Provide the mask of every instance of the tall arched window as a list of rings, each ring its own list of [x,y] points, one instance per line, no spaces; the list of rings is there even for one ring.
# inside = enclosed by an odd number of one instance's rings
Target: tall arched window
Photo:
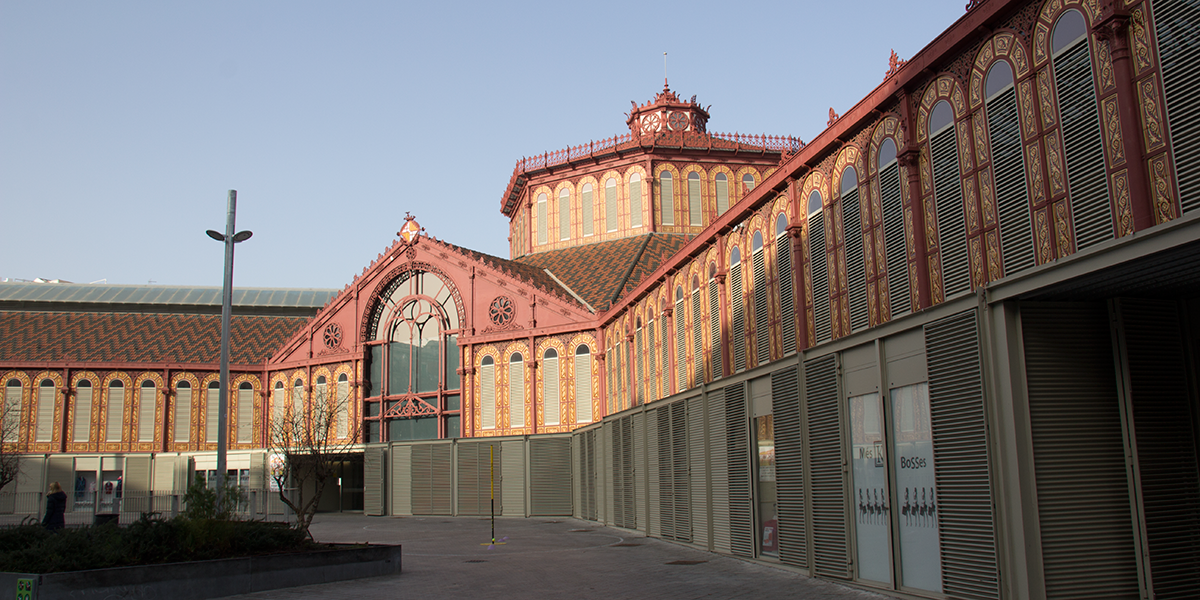
[[[748,194],[754,189],[755,185],[755,180],[752,174],[749,173],[745,173],[742,178],[743,194]]]
[[[1197,108],[1196,86],[1200,79],[1200,61],[1195,60],[1200,42],[1195,32],[1200,31],[1200,12],[1191,0],[1155,0],[1153,7],[1156,35],[1158,44],[1169,131],[1173,150],[1182,210],[1185,214],[1200,208],[1200,112]]]
[[[1030,212],[1024,172],[1023,156],[1012,67],[1006,62],[1000,59],[989,70],[985,85],[985,107],[990,145],[990,158],[1000,222],[1000,235],[1004,275],[1010,275],[1033,266],[1035,261]]]
[[[709,277],[707,285],[709,317],[709,332],[711,348],[711,368],[713,381],[723,377],[723,362],[719,291],[716,265],[710,262],[709,269]]]
[[[294,414],[298,411],[303,411],[305,404],[305,387],[302,379],[297,378],[294,382],[292,394],[288,412],[290,414]]]
[[[210,443],[217,443],[218,439],[219,423],[219,401],[220,385],[218,381],[214,380],[209,383],[206,390],[205,427],[206,431],[205,442]]]
[[[559,240],[570,240],[570,192],[566,187],[560,191],[558,203],[559,233]]]
[[[643,208],[642,203],[641,178],[639,173],[633,173],[630,177],[628,188],[628,195],[630,206],[630,223],[631,227],[642,227],[642,214]]]
[[[348,376],[344,373],[338,376],[335,400],[336,404],[336,436],[339,438],[346,438],[349,434],[349,410],[352,399],[350,396]]]
[[[248,443],[252,442],[253,422],[254,396],[253,386],[250,382],[244,382],[239,385],[237,399],[236,443]]]
[[[592,407],[592,359],[589,346],[581,345],[576,348],[574,369],[575,379],[575,407],[576,423],[589,423],[594,419]]]
[[[645,368],[644,332],[641,319],[639,316],[636,321],[634,344],[634,358],[635,376],[634,395],[636,404],[640,405],[646,403],[645,394],[645,390],[647,383]]]
[[[90,428],[94,389],[90,380],[84,379],[76,383],[75,414],[72,441],[77,442],[90,442]],[[190,399],[190,388],[188,394]]]
[[[52,442],[54,428],[55,384],[53,380],[45,379],[39,383],[37,401],[37,420],[35,432],[35,442]]]
[[[412,270],[400,274],[386,286],[370,310],[365,371],[368,375],[367,387],[371,395],[364,400],[371,414],[373,402],[381,402],[380,417],[368,417],[368,421],[381,422],[381,441],[436,439],[446,434],[448,424],[457,423],[459,407],[452,405],[460,396],[461,380],[456,371],[460,360],[457,339],[460,329],[460,307],[462,302],[455,287],[435,272]],[[511,318],[512,300],[501,296],[492,304],[493,313]]]
[[[1052,59],[1065,156],[1069,199],[1074,227],[1076,249],[1084,249],[1113,237],[1113,230],[1098,109],[1096,103],[1088,30],[1084,18],[1077,10],[1067,10],[1059,17],[1052,34]]]
[[[538,194],[536,205],[537,214],[536,218],[537,222],[537,244],[546,244],[548,241],[548,225],[547,221],[548,217],[547,198],[546,193]]]
[[[756,364],[767,364],[770,356],[769,352],[770,332],[768,314],[766,260],[763,235],[761,231],[756,231],[752,238],[753,295],[754,303],[756,355]]]
[[[715,183],[717,210],[718,215],[722,214],[728,210],[729,206],[729,196],[728,179],[725,173],[719,172],[714,176]]]
[[[745,306],[745,299],[743,289],[743,283],[742,266],[739,247],[733,247],[730,256],[729,293],[731,312],[731,333],[729,337],[732,348],[732,366],[734,374],[746,369]]]
[[[702,194],[701,183],[699,174],[693,171],[689,173],[687,178],[688,186],[688,198],[689,224],[692,226],[702,226]]]
[[[606,230],[609,232],[615,232],[618,228],[617,188],[616,179],[610,178],[605,182],[605,198]]]
[[[140,385],[139,396],[138,423],[138,432],[137,441],[142,442],[150,442],[154,440],[154,427],[156,392],[155,383],[148,379],[142,381]]]
[[[115,379],[110,382],[108,389],[105,441],[110,442],[122,442],[125,401],[125,391],[123,381]]]
[[[686,313],[684,300],[685,296],[683,286],[678,286],[676,290],[674,315],[676,327],[676,345],[677,391],[688,389],[686,353]]]
[[[866,273],[862,227],[860,198],[856,170],[852,167],[846,167],[842,173],[841,188],[842,219],[848,299],[851,331],[856,331],[866,327],[868,322],[866,283]]]
[[[659,383],[662,378],[658,370],[656,325],[653,311],[648,311],[647,322],[645,329],[647,340],[647,345],[645,351],[646,357],[648,361],[647,378],[646,384],[649,385],[648,401],[653,401],[660,398],[660,392]]]
[[[779,283],[778,288],[780,299],[780,315],[782,339],[781,353],[786,356],[796,351],[796,316],[794,300],[794,283],[792,267],[792,245],[787,231],[788,221],[786,213],[781,212],[776,219],[775,230],[775,250],[777,275]]]
[[[508,378],[509,386],[509,427],[514,428],[525,428],[525,385],[523,355],[517,351],[510,357]]]
[[[543,394],[544,425],[557,425],[561,423],[560,410],[560,368],[558,354],[555,349],[549,348],[544,353],[542,366],[543,372]]]
[[[23,387],[19,379],[11,379],[6,382],[5,388],[3,421],[2,442],[16,442],[19,438],[19,429]]]
[[[949,102],[942,100],[934,105],[929,122],[929,147],[933,171],[934,197],[938,235],[938,247],[942,269],[943,289],[946,298],[970,289],[969,267],[967,256],[967,239],[953,110]]]
[[[704,381],[704,358],[702,328],[703,330],[701,292],[699,278],[693,276],[692,281],[691,303],[693,367],[692,386],[700,386]]]
[[[278,430],[282,425],[286,416],[286,411],[288,399],[283,381],[276,381],[273,387],[271,395],[271,411],[270,415],[271,423],[268,430],[274,432]]]
[[[885,261],[888,300],[890,304],[890,314],[893,319],[908,313],[911,306],[907,260],[905,230],[900,179],[896,145],[892,138],[886,138],[880,146],[878,160],[880,200],[883,214]]]
[[[180,381],[176,383],[175,400],[175,417],[173,437],[173,441],[185,443],[190,441],[191,421],[191,413],[193,398],[193,389],[188,381]],[[281,382],[277,382],[277,390],[281,393],[283,388]]]
[[[494,429],[496,425],[496,379],[494,359],[490,356],[486,356],[481,360],[480,376],[481,398],[480,402],[481,412],[481,429]]]
[[[582,230],[584,236],[589,236],[594,234],[594,209],[593,188],[591,183],[587,183],[582,187],[581,196]]]
[[[664,302],[664,310],[660,323],[661,355],[661,360],[663,376],[661,378],[661,396],[664,397],[671,394],[670,385],[671,378],[669,375],[669,358],[670,320],[667,309],[668,305]]]
[[[674,225],[674,206],[673,180],[670,171],[662,171],[659,176],[661,216],[661,223],[664,225]]]
[[[810,274],[812,286],[814,332],[814,343],[818,344],[831,340],[831,312],[828,261],[825,226],[822,212],[823,202],[820,192],[815,190],[810,195],[808,203],[807,216],[810,265]]]

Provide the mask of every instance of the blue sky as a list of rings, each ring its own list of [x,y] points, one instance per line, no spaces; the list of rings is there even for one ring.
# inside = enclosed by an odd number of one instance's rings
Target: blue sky
[[[203,230],[224,228],[227,190],[238,189],[238,228],[254,230],[254,237],[236,248],[235,287],[341,288],[391,243],[409,210],[432,236],[494,255],[508,256],[507,223],[498,206],[517,159],[627,132],[624,120],[631,101],[646,102],[662,87],[664,50],[672,89],[711,107],[710,131],[793,135],[808,141],[825,128],[830,106],[842,114],[883,81],[891,48],[908,59],[964,14],[964,1],[814,3],[730,2],[654,3],[486,2],[73,2],[0,0],[0,197],[5,231],[0,238],[0,278],[58,278],[78,282],[220,286],[223,250]]]

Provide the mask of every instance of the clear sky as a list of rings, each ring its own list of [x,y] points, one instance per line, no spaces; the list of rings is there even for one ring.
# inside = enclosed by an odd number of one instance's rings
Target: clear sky
[[[630,101],[645,102],[662,88],[664,50],[672,90],[710,107],[709,131],[795,135],[808,142],[825,128],[830,107],[842,114],[883,81],[891,49],[907,60],[963,15],[965,0],[825,2],[508,2],[114,1],[0,0],[0,278],[220,286],[223,246],[203,235],[206,229],[224,230],[227,191],[238,189],[237,227],[255,232],[236,252],[235,287],[342,288],[391,243],[409,210],[431,236],[507,258],[507,220],[498,209],[517,159],[623,133]]]

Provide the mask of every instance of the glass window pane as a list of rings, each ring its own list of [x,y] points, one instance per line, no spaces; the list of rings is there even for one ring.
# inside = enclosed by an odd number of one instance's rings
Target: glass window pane
[[[367,363],[368,385],[365,395],[370,396],[379,396],[382,392],[382,379],[383,345],[373,345],[368,347]]]
[[[403,394],[409,392],[410,358],[410,347],[407,343],[399,342],[389,343],[389,357],[388,361],[389,369],[387,394],[392,395]]]
[[[899,523],[902,585],[937,592],[941,592],[940,548],[937,521],[936,491],[928,390],[926,382],[890,390],[895,430],[893,436],[893,466],[900,510]]]
[[[446,389],[459,389],[460,385],[460,378],[457,372],[460,364],[459,359],[459,354],[456,335],[447,335],[445,343],[445,375],[444,380]]]
[[[880,428],[881,405],[878,392],[849,398],[852,451],[852,505],[856,516],[855,525],[859,571],[859,578],[891,584],[890,527],[887,472],[884,454],[884,442]]]
[[[416,376],[416,387],[418,392],[437,392],[439,381],[441,345],[436,336],[437,332],[436,327],[426,327],[432,329],[433,339],[424,340],[424,344],[420,348],[414,368]]]
[[[446,410],[451,411],[455,411],[460,410],[460,396],[456,394],[446,396]]]
[[[445,438],[455,438],[460,437],[461,433],[460,416],[456,415],[451,415],[446,417],[446,427]]]

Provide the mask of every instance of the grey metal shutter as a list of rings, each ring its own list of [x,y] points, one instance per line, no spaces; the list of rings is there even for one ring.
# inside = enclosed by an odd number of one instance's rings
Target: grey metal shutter
[[[648,400],[653,401],[660,398],[658,363],[657,362],[656,334],[655,323],[651,320],[647,325],[647,342],[646,353],[648,360],[647,379],[647,383],[650,387]]]
[[[711,481],[712,549],[718,552],[730,553],[732,544],[730,519],[729,466],[728,453],[721,450],[727,447],[727,429],[723,426],[726,421],[726,394],[724,389],[711,390],[708,396],[708,421],[710,472]]]
[[[1137,459],[1143,517],[1154,599],[1200,598],[1200,544],[1196,540],[1200,527],[1200,468],[1197,464],[1194,401],[1190,401],[1184,342],[1180,334],[1183,328],[1177,304],[1173,301],[1122,299],[1117,304],[1128,374],[1128,386],[1136,433]]]
[[[1200,7],[1193,2],[1182,0],[1156,0],[1153,4],[1155,25],[1171,141],[1174,154],[1174,166],[1177,173],[1182,210],[1185,214],[1200,207],[1200,112],[1197,107],[1200,78],[1200,38],[1196,33],[1200,28]]]
[[[935,474],[937,489],[938,524],[940,537],[943,591],[954,598],[999,599],[999,579],[990,474],[987,427],[984,405],[981,358],[975,310],[971,310],[925,325],[925,333]]]
[[[770,359],[769,347],[770,337],[770,331],[767,306],[767,291],[765,257],[765,247],[752,252],[753,280],[753,296],[755,319],[756,365],[766,364]]]
[[[451,445],[447,443],[426,443],[412,446],[412,514],[439,515],[451,515],[452,480],[451,467]]]
[[[521,441],[506,441],[500,443],[500,450],[497,454],[496,459],[497,478],[496,497],[497,503],[496,512],[505,516],[528,516],[526,509],[526,480],[525,443]]]
[[[688,388],[687,374],[686,321],[685,303],[680,300],[676,302],[673,317],[675,321],[676,329],[676,341],[675,345],[676,351],[677,381],[677,392],[682,391]]]
[[[706,460],[708,453],[704,437],[706,429],[703,409],[704,405],[702,397],[697,396],[687,400],[686,416],[687,420],[688,476],[690,488],[690,507],[689,514],[692,532],[691,541],[706,548],[710,542],[709,520],[710,516],[708,497],[709,486],[706,475],[708,471]]]
[[[579,459],[579,493],[580,497],[579,512],[581,518],[590,520],[597,521],[596,492],[596,474],[595,437],[596,429],[590,429],[579,435],[579,444],[580,448]]]
[[[1054,58],[1054,73],[1063,139],[1070,202],[1074,226],[1076,249],[1083,249],[1114,237],[1104,157],[1104,147],[1096,102],[1089,45],[1085,38]]]
[[[1030,211],[1028,199],[1016,101],[1015,87],[1011,87],[989,99],[986,104],[986,115],[991,147],[992,172],[994,176],[994,187],[999,215],[1002,256],[1005,277],[1034,266],[1035,260]]]
[[[778,531],[780,562],[802,568],[808,568],[808,543],[806,527],[803,455],[803,438],[801,425],[797,370],[793,367],[773,372],[771,376],[776,460]]]
[[[970,289],[969,267],[967,255],[967,237],[956,139],[955,126],[951,125],[930,137],[929,147],[933,170],[935,207],[938,236],[938,248],[941,264],[944,295],[947,298]]]
[[[135,514],[150,511],[149,497],[151,488],[151,455],[130,455],[125,458],[123,477],[121,511]]]
[[[739,262],[731,267],[730,274],[731,334],[729,338],[731,341],[734,373],[740,372],[746,368],[745,309],[744,303],[745,301],[742,278],[742,264]]]
[[[1120,412],[1116,390],[1107,310],[1099,304],[1022,304],[1021,315],[1037,499],[1046,592],[1048,598],[1139,597],[1139,586]]]
[[[392,445],[390,450],[391,480],[391,492],[389,496],[391,500],[391,509],[389,514],[396,516],[406,516],[414,514],[412,507],[412,472],[413,468],[412,445]]]
[[[672,454],[672,441],[670,417],[670,405],[655,409],[655,423],[658,467],[657,472],[658,477],[660,522],[659,527],[660,534],[663,539],[676,539],[674,491],[675,487],[673,483],[674,471],[671,460]]]
[[[632,425],[630,416],[611,421],[610,436],[612,491],[612,500],[613,512],[610,520],[615,526],[633,529],[637,527],[634,503],[632,440]]]
[[[670,172],[664,171],[659,175],[660,188],[659,201],[661,209],[661,221],[663,225],[674,225],[674,208],[673,181]]]
[[[866,273],[859,192],[857,187],[844,195],[842,199],[843,227],[846,276],[851,331],[855,331],[865,328],[868,324],[868,318],[866,284]]]
[[[381,516],[385,513],[386,499],[385,492],[387,483],[386,474],[386,447],[369,447],[364,449],[364,477],[365,481],[364,500],[364,514],[371,516]]]
[[[749,419],[746,408],[744,383],[739,383],[725,387],[725,429],[726,433],[725,446],[729,477],[729,506],[730,552],[735,555],[749,557],[754,555],[754,535],[751,481],[751,471],[749,441]]]
[[[646,525],[647,514],[646,497],[646,483],[643,471],[646,458],[646,441],[645,436],[646,422],[646,416],[644,412],[639,412],[631,415],[632,429],[632,463],[633,499],[635,522],[638,526],[644,529]]]
[[[488,449],[483,444],[459,441],[456,448],[457,476],[457,515],[477,515],[490,513],[490,473],[488,469]],[[482,448],[485,461],[480,465],[479,457]]]
[[[635,337],[635,368],[636,372],[635,391],[636,405],[646,404],[645,391],[647,382],[646,377],[645,365],[644,338],[642,329],[639,327],[636,332]]]
[[[842,440],[837,357],[832,354],[804,362],[810,468],[813,568],[815,574],[845,579],[849,579],[851,575],[847,538],[847,519],[845,469]]]
[[[658,416],[661,409],[646,411],[646,446],[647,450],[646,469],[648,515],[648,521],[644,524],[647,536],[662,537],[662,485],[659,462],[661,458],[659,446],[659,423]]]
[[[689,175],[687,182],[689,214],[689,224],[692,226],[698,226],[702,225],[702,201],[700,180],[699,176],[693,177],[694,173]]]
[[[583,436],[582,432],[577,431],[569,437],[571,441],[572,465],[572,501],[573,507],[572,516],[576,518],[582,518],[582,486],[584,469],[582,463],[582,446]]]
[[[893,319],[908,313],[911,307],[904,220],[898,162],[893,162],[880,171],[879,178],[881,205],[883,213],[885,256],[887,279],[887,289],[890,306],[890,314]]]
[[[711,345],[711,362],[712,380],[723,378],[723,341],[721,333],[721,318],[719,296],[719,287],[715,278],[708,281],[709,332]]]
[[[776,254],[778,285],[780,300],[780,316],[782,336],[782,342],[781,355],[788,355],[796,350],[796,317],[794,295],[794,286],[792,266],[792,247],[790,237],[786,231],[776,236]]]
[[[155,432],[155,413],[157,394],[157,389],[151,381],[151,385],[139,387],[138,429],[137,442],[153,442]],[[53,412],[53,397],[49,403],[52,418]],[[239,390],[238,401],[242,401],[242,396]]]
[[[533,438],[529,439],[530,481],[530,515],[535,516],[567,516],[572,514],[571,479],[571,449],[569,436],[555,438]]]
[[[671,453],[672,479],[672,495],[675,524],[674,540],[684,542],[691,542],[692,534],[688,454],[686,406],[685,401],[677,401],[670,406]]]
[[[704,370],[705,354],[703,350],[703,339],[702,335],[703,323],[701,316],[701,304],[700,291],[698,287],[691,293],[692,340],[693,366],[692,387],[698,387],[704,382]]]
[[[630,221],[630,227],[642,227],[642,208],[641,179],[629,183]]]
[[[665,314],[661,319],[661,341],[662,377],[655,380],[661,383],[661,398],[670,394],[670,387],[669,383],[670,379],[669,368],[669,335],[670,321]]]
[[[831,318],[828,270],[824,224],[820,212],[809,216],[809,245],[815,343],[819,344],[831,340]]]

